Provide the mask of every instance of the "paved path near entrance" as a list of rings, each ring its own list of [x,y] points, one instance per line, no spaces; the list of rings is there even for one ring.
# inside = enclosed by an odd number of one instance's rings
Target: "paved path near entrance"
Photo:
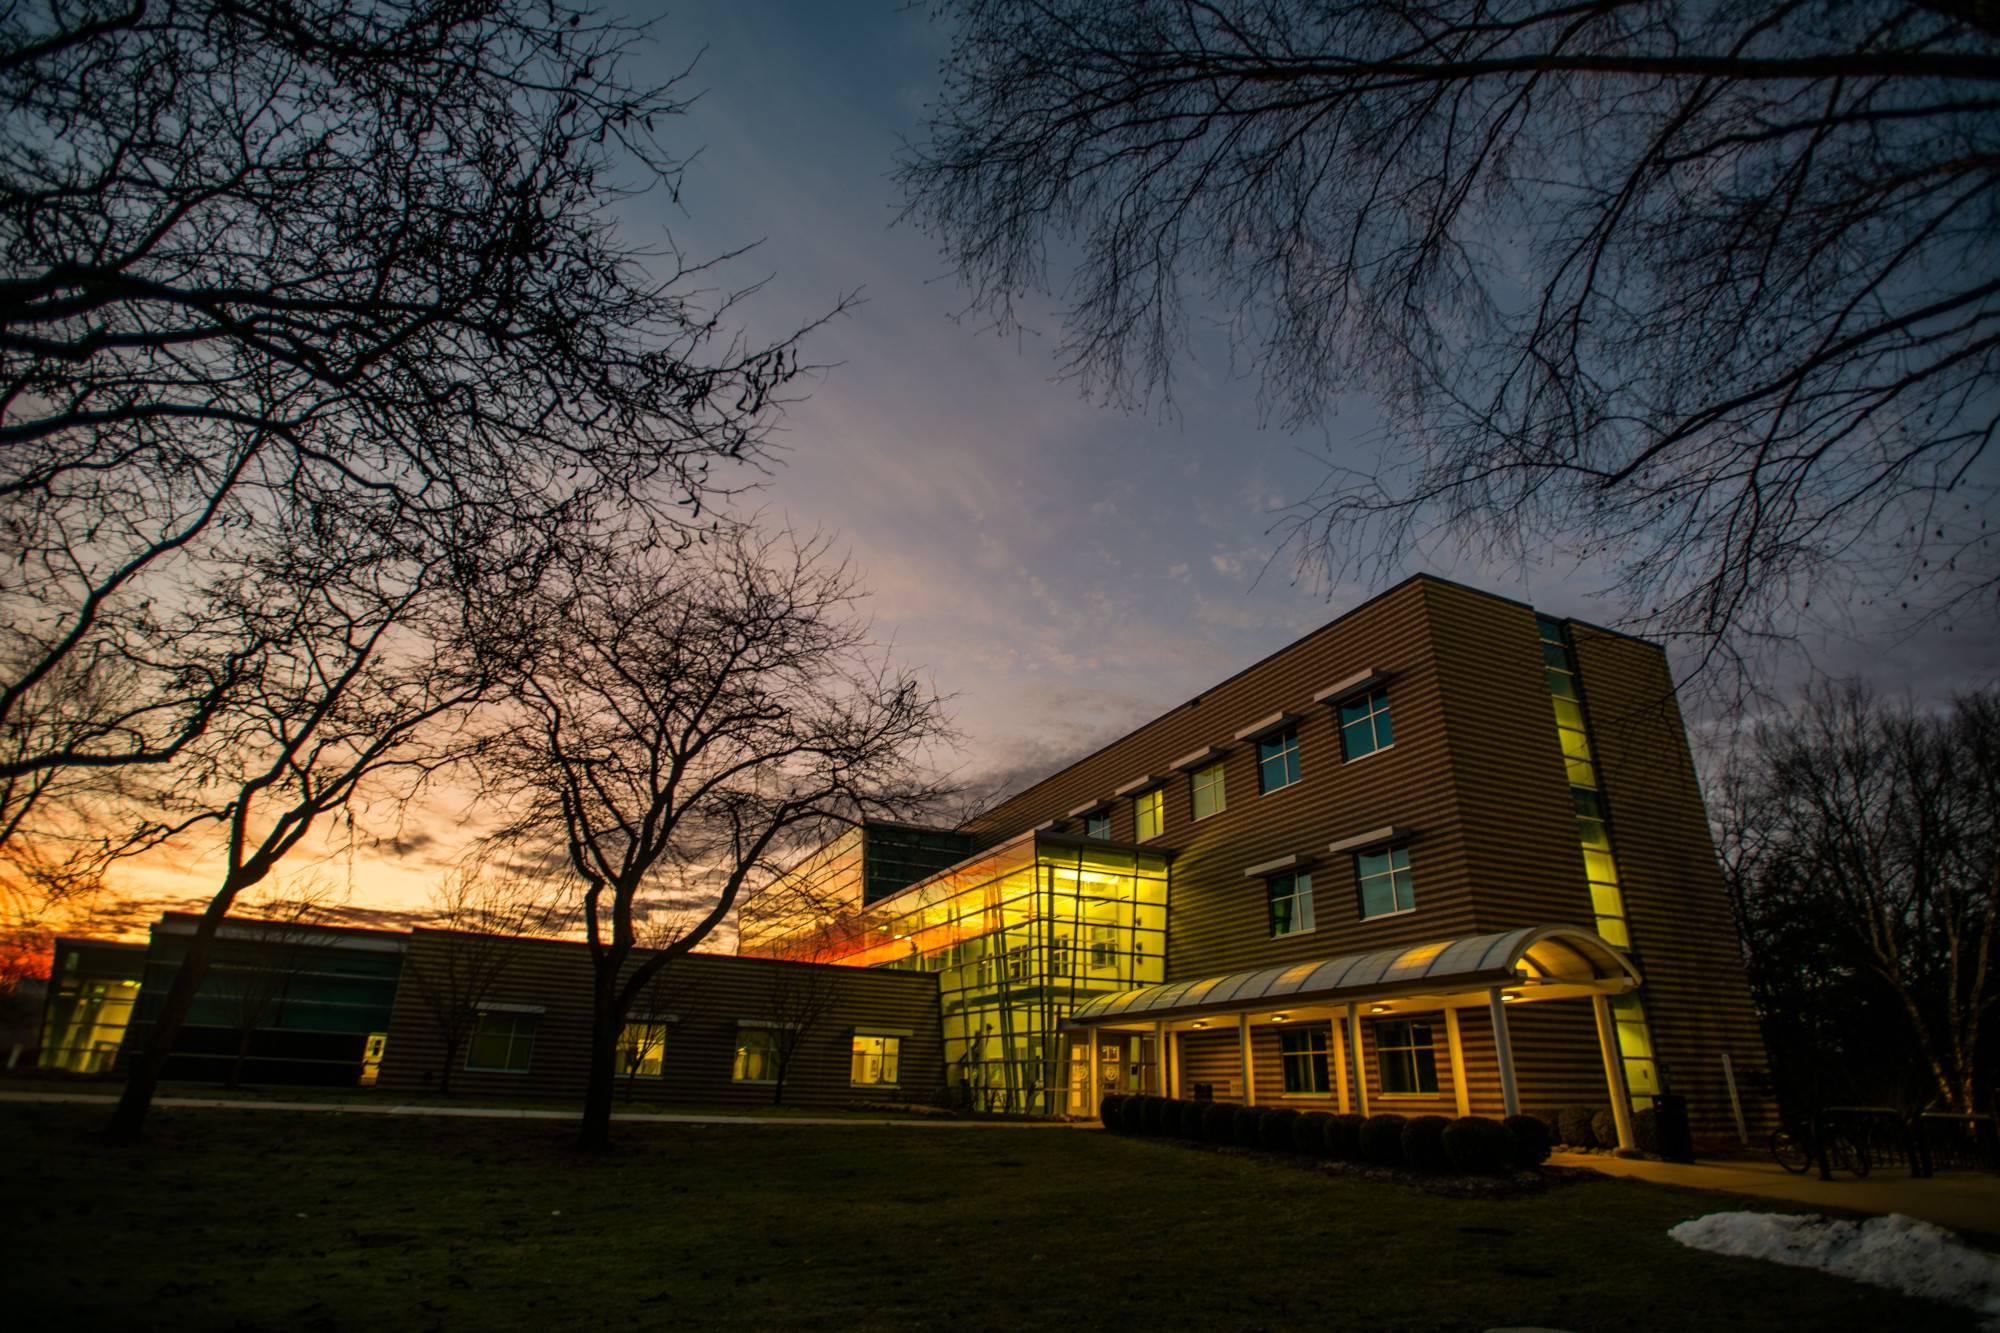
[[[517,1120],[574,1121],[579,1111],[397,1104],[311,1102],[164,1096],[153,1099],[158,1108],[279,1111]],[[853,1116],[831,1117],[615,1112],[613,1121],[643,1124],[732,1124],[771,1126],[938,1128],[943,1129],[1042,1129],[1087,1127],[1059,1121],[975,1119],[915,1116],[903,1118]],[[54,1103],[114,1106],[117,1098],[85,1094],[0,1092],[0,1103]]]
[[[1879,1169],[1864,1180],[1840,1173],[1831,1181],[1819,1181],[1817,1174],[1791,1175],[1770,1160],[1703,1160],[1688,1164],[1558,1152],[1550,1160],[1553,1165],[1590,1168],[1609,1175],[1706,1190],[1723,1191],[1792,1206],[1801,1211],[1834,1208],[1881,1214],[1900,1213],[1956,1230],[1978,1232],[1988,1241],[2000,1236],[2000,1176],[1974,1171],[1945,1171],[1927,1179],[1912,1179],[1905,1168]]]

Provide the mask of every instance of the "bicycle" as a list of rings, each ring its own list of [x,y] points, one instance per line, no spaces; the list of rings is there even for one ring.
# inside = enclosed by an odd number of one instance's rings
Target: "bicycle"
[[[1846,1171],[1858,1178],[1868,1177],[1872,1164],[1866,1143],[1837,1128],[1822,1127],[1816,1142],[1812,1137],[1800,1138],[1783,1127],[1773,1132],[1768,1143],[1772,1156],[1786,1173],[1803,1175],[1817,1163],[1821,1164],[1823,1179],[1835,1171]]]

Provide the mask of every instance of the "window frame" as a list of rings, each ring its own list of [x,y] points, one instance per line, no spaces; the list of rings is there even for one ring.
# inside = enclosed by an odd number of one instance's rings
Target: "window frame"
[[[1285,1097],[1326,1098],[1333,1095],[1332,1045],[1330,1024],[1312,1023],[1280,1031],[1280,1063]],[[1317,1073],[1320,1086],[1293,1087],[1295,1063],[1302,1063],[1307,1075],[1305,1082],[1309,1085],[1314,1081],[1312,1075]],[[1306,1049],[1295,1051],[1286,1048],[1296,1040],[1305,1044]]]
[[[1301,784],[1303,780],[1302,745],[1298,723],[1291,723],[1256,739],[1260,796],[1266,796]],[[1273,762],[1283,763],[1289,757],[1290,763],[1282,768],[1292,775],[1277,785],[1269,785],[1266,777]],[[1276,746],[1276,753],[1266,756],[1266,746]]]
[[[1312,878],[1309,869],[1284,870],[1265,878],[1267,923],[1271,939],[1283,939],[1298,935],[1316,933],[1316,918],[1314,909]],[[1302,919],[1304,923],[1282,931],[1278,929],[1277,908],[1281,901],[1291,903],[1293,921]],[[1280,895],[1278,890],[1279,882],[1288,882],[1289,891]]]
[[[1134,841],[1140,843],[1148,842],[1163,835],[1165,829],[1164,788],[1156,786],[1133,795]],[[1151,832],[1146,831],[1146,814],[1150,810],[1154,826]]]
[[[1378,684],[1334,703],[1335,721],[1340,733],[1340,745],[1343,764],[1356,762],[1394,747],[1394,728],[1387,684]],[[1365,726],[1371,743],[1370,749],[1357,752],[1350,751],[1348,740],[1350,729]],[[1364,710],[1362,718],[1350,723],[1346,712],[1358,702]],[[1389,734],[1389,740],[1377,743],[1379,735],[1385,728]]]
[[[1370,1023],[1375,1049],[1379,1095],[1385,1098],[1433,1099],[1442,1095],[1437,1067],[1435,1025],[1429,1018],[1376,1019]],[[1409,1058],[1408,1069],[1413,1090],[1392,1090],[1389,1085],[1390,1056],[1406,1054]],[[1408,1040],[1393,1045],[1386,1041],[1390,1028],[1408,1029]],[[1430,1088],[1422,1087],[1424,1062],[1418,1059],[1419,1052],[1428,1056]],[[1415,1039],[1415,1028],[1424,1028],[1425,1040],[1419,1044]]]
[[[731,1083],[753,1086],[771,1086],[778,1082],[775,1067],[780,1060],[779,1035],[775,1025],[740,1022],[732,1055]],[[764,1077],[747,1077],[742,1072],[745,1067],[746,1037],[750,1032],[760,1034],[769,1044],[767,1058],[773,1072]]]
[[[1191,822],[1199,822],[1224,812],[1227,808],[1226,761],[1217,760],[1193,770],[1190,775],[1190,804]],[[1215,804],[1204,814],[1201,808],[1201,797],[1204,790],[1213,791]],[[1204,784],[1204,778],[1212,779]]]
[[[1409,914],[1417,910],[1413,875],[1407,843],[1392,843],[1377,849],[1358,849],[1353,854],[1357,912],[1361,921],[1374,921]],[[1387,879],[1390,889],[1390,906],[1386,911],[1368,912],[1367,885],[1369,880]],[[1387,863],[1382,871],[1370,873],[1365,870],[1364,861],[1373,858],[1381,858]],[[1407,888],[1408,905],[1401,905],[1396,891],[1398,874]]]
[[[1102,807],[1083,816],[1084,828],[1084,836],[1106,840],[1111,839],[1111,812],[1108,807]]]
[[[530,1071],[541,1018],[541,1014],[513,1009],[478,1009],[475,1014],[475,1024],[465,1043],[464,1068],[466,1072],[483,1073],[526,1074]],[[487,1019],[507,1019],[510,1025],[507,1041],[507,1055],[512,1058],[515,1048],[523,1039],[521,1031],[523,1020],[527,1021],[526,1050],[522,1062],[518,1067],[511,1064],[499,1065],[476,1064],[472,1062],[480,1040],[480,1029]]]
[[[895,1033],[871,1032],[863,1030],[850,1033],[850,1086],[858,1088],[896,1089],[900,1087],[900,1045],[903,1034]],[[872,1055],[884,1076],[869,1081],[856,1077],[856,1062],[868,1058],[859,1048],[862,1042],[882,1042],[882,1049]]]

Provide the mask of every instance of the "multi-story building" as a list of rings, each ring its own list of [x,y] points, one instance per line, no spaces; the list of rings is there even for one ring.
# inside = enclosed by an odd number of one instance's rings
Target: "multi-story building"
[[[885,894],[863,876],[859,834],[744,905],[741,950],[937,974],[948,1077],[972,1105],[1038,1113],[1089,1113],[1105,1090],[1139,1090],[1360,1110],[1493,1114],[1575,1103],[1611,1104],[1629,1142],[1629,1111],[1669,1089],[1687,1098],[1696,1133],[1718,1136],[1770,1117],[1765,1056],[1667,662],[1658,646],[1427,576],[1410,579],[972,820],[964,860]]]

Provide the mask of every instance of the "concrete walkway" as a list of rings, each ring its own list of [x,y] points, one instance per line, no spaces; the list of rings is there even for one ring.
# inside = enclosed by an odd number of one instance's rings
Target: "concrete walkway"
[[[160,1096],[152,1103],[157,1108],[316,1112],[320,1113],[544,1121],[575,1121],[579,1111],[375,1103],[344,1103]],[[613,1121],[641,1124],[873,1127],[958,1129],[1038,1129],[1078,1127],[1065,1122],[943,1118],[939,1117],[877,1118],[858,1116],[827,1117],[633,1112],[613,1112]],[[0,1103],[52,1103],[114,1106],[117,1098],[85,1094],[0,1092]]]
[[[1843,1173],[1823,1182],[1815,1174],[1791,1175],[1770,1160],[1705,1160],[1684,1164],[1557,1152],[1550,1160],[1552,1165],[1590,1168],[1605,1174],[1677,1186],[1745,1195],[1802,1212],[1832,1208],[1879,1214],[1900,1213],[1956,1230],[1981,1233],[1988,1242],[2000,1236],[2000,1176],[1976,1171],[1943,1171],[1928,1179],[1912,1179],[1905,1168],[1879,1169],[1864,1180]]]

